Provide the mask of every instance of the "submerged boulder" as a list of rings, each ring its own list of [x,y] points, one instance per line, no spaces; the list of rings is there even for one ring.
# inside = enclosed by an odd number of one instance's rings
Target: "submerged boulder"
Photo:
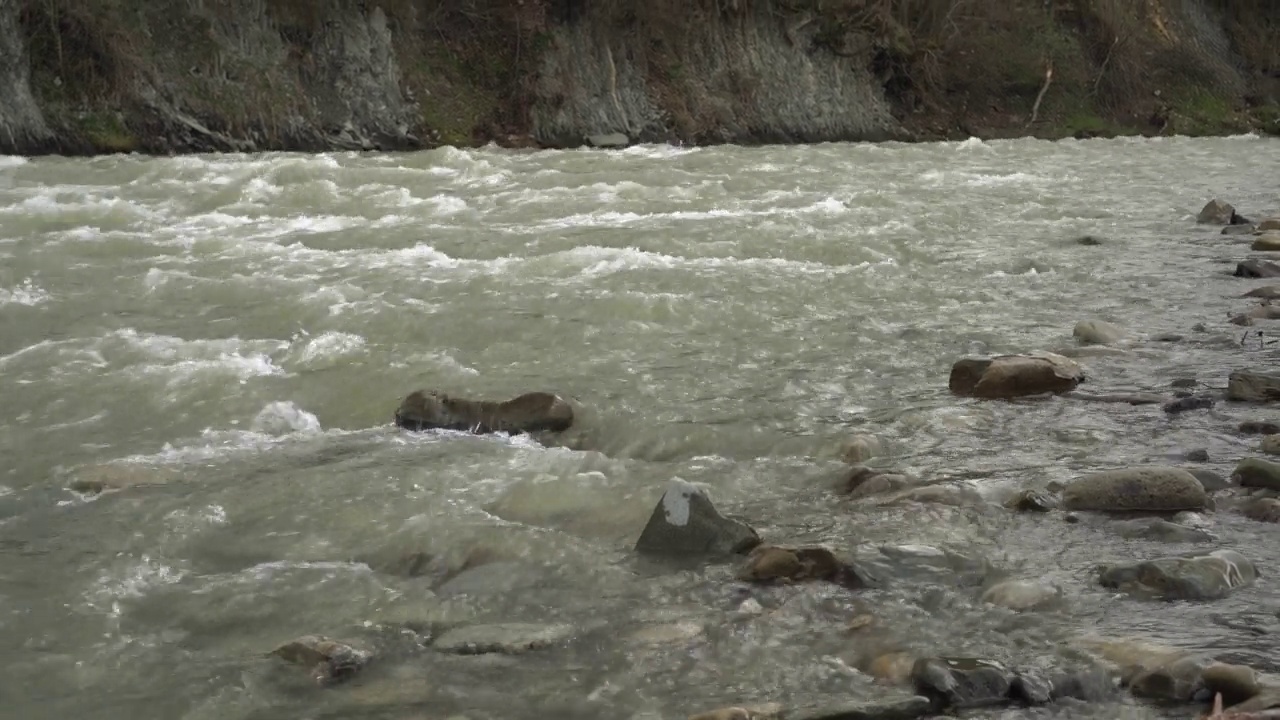
[[[1238,370],[1229,374],[1227,392],[1227,398],[1234,401],[1255,402],[1270,402],[1280,400],[1280,373],[1269,373]]]
[[[1273,498],[1255,498],[1241,507],[1241,514],[1246,518],[1259,522],[1280,523],[1280,500]]]
[[[1268,299],[1280,299],[1280,285],[1270,285],[1256,288],[1243,294],[1241,297],[1258,298],[1265,300]]]
[[[546,431],[558,432],[568,429],[574,421],[574,410],[566,400],[554,394],[542,392],[527,393],[503,402],[471,400],[451,397],[441,392],[430,390],[420,390],[412,393],[404,399],[395,414],[395,424],[409,430],[418,431],[436,429],[467,431],[478,434],[505,432],[513,434]]]
[[[1098,570],[1100,585],[1131,594],[1165,600],[1203,600],[1220,599],[1236,589],[1252,585],[1258,576],[1254,564],[1235,550],[1217,550],[1204,555],[1162,558],[1148,561],[1099,566]]]
[[[884,454],[884,446],[882,441],[874,435],[862,434],[855,434],[842,443],[839,451],[841,459],[851,464],[862,463],[870,459]]]
[[[1044,582],[1022,579],[1012,579],[1000,582],[986,589],[981,596],[982,601],[1017,611],[1035,610],[1057,602],[1063,596],[1060,589]]]
[[[1204,487],[1195,476],[1183,469],[1169,466],[1150,465],[1102,472],[1081,478],[1068,485],[1063,494],[1063,506],[1069,510],[1125,512],[1139,511],[1154,512],[1171,512],[1203,509],[1208,501]]]
[[[1108,527],[1117,534],[1127,539],[1143,539],[1164,542],[1180,543],[1209,542],[1216,539],[1213,535],[1202,529],[1188,526],[1158,518],[1141,518],[1117,522]]]
[[[1262,232],[1275,231],[1280,231],[1280,217],[1269,217],[1263,219],[1257,223],[1256,228],[1257,230]]]
[[[997,356],[989,359],[968,358],[957,361],[952,368],[949,380],[949,390],[956,395],[987,399],[1004,399],[1049,393],[1059,394],[1075,389],[1084,379],[1083,370],[1079,364],[1057,353],[1042,352],[1030,354]]]
[[[1083,320],[1077,323],[1073,330],[1073,337],[1082,344],[1090,344],[1107,345],[1118,341],[1123,338],[1124,332],[1120,327],[1110,322],[1095,319],[1093,320]]]
[[[453,629],[443,634],[431,646],[440,652],[469,655],[493,653],[500,653],[512,655],[549,647],[569,639],[576,632],[573,626],[565,624],[546,625],[523,623],[502,623],[489,625],[478,625]]]
[[[1268,435],[1264,435],[1260,444],[1259,449],[1262,453],[1270,455],[1280,455],[1280,435],[1272,434]]]
[[[875,495],[903,490],[917,484],[914,480],[906,475],[894,473],[883,473],[863,465],[854,465],[838,486],[838,491],[853,498],[863,498]]]
[[[678,478],[672,480],[654,510],[635,547],[638,552],[657,554],[726,554],[745,553],[761,543],[757,533],[745,523],[722,516],[702,489]]]
[[[1160,700],[1182,702],[1204,701],[1221,692],[1225,702],[1233,704],[1252,698],[1259,692],[1260,688],[1256,672],[1248,666],[1223,663],[1202,655],[1187,655],[1156,667],[1143,670],[1131,677],[1128,683],[1130,692],[1136,697]]]
[[[271,654],[291,663],[303,666],[310,670],[312,678],[322,685],[332,684],[352,677],[368,663],[372,657],[372,653],[348,643],[317,635],[309,635],[298,638],[275,649]]]

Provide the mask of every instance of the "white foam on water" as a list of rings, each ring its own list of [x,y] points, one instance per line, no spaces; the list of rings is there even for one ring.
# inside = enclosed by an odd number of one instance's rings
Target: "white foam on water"
[[[49,301],[52,297],[47,291],[37,286],[31,278],[27,278],[17,286],[7,289],[0,286],[0,307],[11,304],[32,307]]]
[[[317,416],[300,408],[291,401],[276,401],[267,404],[253,419],[250,424],[250,431],[276,437],[293,433],[310,434],[317,434],[323,431]]]
[[[147,591],[157,586],[170,585],[179,582],[187,573],[153,559],[150,555],[144,554],[134,563],[116,572],[103,573],[93,585],[88,594],[90,602],[95,605],[101,602],[111,605],[118,613],[118,606],[114,605],[118,599],[144,596]]]
[[[167,376],[167,383],[171,388],[188,383],[198,377],[228,376],[242,382],[254,377],[286,374],[284,369],[276,365],[269,353],[284,351],[290,344],[275,340],[243,340],[239,338],[185,340],[177,337],[138,332],[131,328],[111,332],[99,340],[97,349],[106,357],[113,355],[113,346],[123,345],[127,359],[130,354],[137,356],[127,371],[138,374],[158,374]]]
[[[404,367],[429,368],[439,372],[459,374],[469,376],[477,376],[481,373],[476,369],[468,366],[460,362],[449,353],[444,351],[434,351],[430,352],[412,354],[392,363],[393,367]]]
[[[27,164],[30,162],[28,158],[22,156],[6,155],[0,155],[0,169],[6,169],[19,167]]]
[[[144,276],[142,281],[144,286],[148,292],[152,292],[168,284],[171,280],[178,279],[195,281],[197,278],[191,274],[186,272],[175,270],[167,270],[151,267]]]
[[[327,331],[317,336],[306,340],[297,356],[297,363],[310,369],[317,369],[321,367],[330,367],[352,356],[362,354],[366,348],[366,341],[364,337],[355,334],[336,331]]]
[[[466,201],[454,195],[439,194],[428,198],[425,202],[432,204],[432,214],[440,216],[450,216],[459,213],[468,209],[468,205]]]
[[[187,536],[205,529],[224,525],[228,522],[225,508],[217,504],[211,504],[206,506],[188,509],[176,509],[164,515],[169,531],[182,536]]]

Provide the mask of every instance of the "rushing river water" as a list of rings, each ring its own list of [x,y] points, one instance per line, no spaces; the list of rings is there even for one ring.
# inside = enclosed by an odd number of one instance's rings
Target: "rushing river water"
[[[1239,346],[1239,294],[1260,283],[1229,276],[1249,246],[1193,221],[1206,199],[1222,196],[1248,215],[1277,213],[1280,142],[1243,138],[780,147],[521,152],[446,149],[406,155],[269,155],[0,160],[0,648],[0,715],[15,718],[394,718],[398,719],[673,718],[740,702],[820,703],[898,693],[857,670],[869,643],[843,627],[862,613],[911,650],[1043,665],[1075,661],[1070,640],[1083,634],[1131,635],[1274,669],[1276,636],[1243,625],[1276,621],[1278,528],[1225,512],[1207,514],[1212,545],[1122,539],[1100,519],[1013,513],[997,505],[1005,493],[1141,462],[1182,463],[1185,450],[1207,448],[1206,468],[1225,475],[1257,442],[1234,433],[1240,418],[1277,419],[1274,409],[1230,407],[1169,418],[1157,407],[1064,400],[982,404],[947,394],[949,364],[963,355],[1070,348],[1076,320],[1104,318],[1131,331],[1120,351],[1085,356],[1091,390],[1159,390],[1184,376],[1221,389],[1230,369],[1275,364],[1276,352]],[[873,560],[883,545],[932,546],[964,555],[964,568],[909,549],[890,554],[922,561],[861,594],[824,584],[753,588],[736,580],[737,562],[670,563],[638,557],[631,548],[666,483],[676,477],[707,485],[720,509],[749,520],[770,542],[817,543]],[[400,398],[418,387],[497,400],[535,389],[571,395],[585,410],[570,447],[543,447],[525,437],[400,432],[389,423]],[[1255,587],[1206,603],[1145,603],[1096,586],[1095,563],[1229,547],[1258,560],[1264,575]],[[891,452],[876,463],[925,478],[961,478],[992,500],[990,506],[858,505],[837,496],[841,442],[856,432],[880,435]],[[571,639],[527,654],[460,657],[420,647],[438,629],[487,622],[570,623]],[[313,632],[375,645],[380,658],[354,681],[325,689],[266,653],[284,641]],[[1061,607],[1019,614],[978,602],[981,581],[1001,575],[1042,579],[1066,590]],[[1048,716],[1115,718],[1184,715],[1126,701],[1035,711]],[[443,581],[476,556],[499,561],[458,588]]]

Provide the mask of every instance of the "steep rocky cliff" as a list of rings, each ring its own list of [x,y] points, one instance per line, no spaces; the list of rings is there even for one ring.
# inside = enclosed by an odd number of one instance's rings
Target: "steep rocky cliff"
[[[789,142],[1034,134],[1039,136],[1280,131],[1280,3],[1266,0],[544,0],[0,0],[0,152],[22,154],[418,148],[444,144],[576,145],[586,141]]]

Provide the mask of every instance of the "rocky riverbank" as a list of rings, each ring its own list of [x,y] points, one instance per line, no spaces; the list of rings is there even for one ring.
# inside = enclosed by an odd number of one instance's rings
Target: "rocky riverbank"
[[[810,4],[763,0],[682,4],[625,2],[600,5],[571,0],[451,0],[427,10],[402,0],[360,5],[255,2],[150,4],[128,0],[17,0],[0,8],[0,154],[402,149],[497,144],[520,147],[619,146],[635,142],[742,143],[1031,136],[1043,137],[1280,132],[1280,11],[1273,3],[1056,1],[1022,0],[997,6],[969,0]]]

